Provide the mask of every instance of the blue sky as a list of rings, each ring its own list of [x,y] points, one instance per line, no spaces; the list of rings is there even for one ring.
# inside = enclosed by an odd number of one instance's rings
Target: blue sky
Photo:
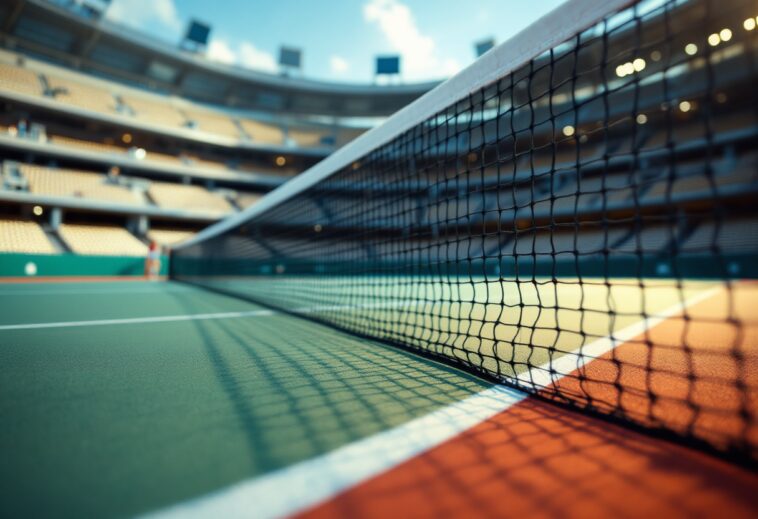
[[[564,0],[310,0],[125,0],[113,0],[106,17],[115,22],[126,24],[172,43],[179,41],[189,19],[196,18],[213,26],[208,53],[208,58],[249,68],[275,72],[279,46],[283,44],[303,48],[303,73],[305,77],[345,82],[372,82],[375,55],[401,54],[401,81],[412,82],[448,77],[474,60],[473,42],[493,36],[497,42],[502,42],[559,4]]]

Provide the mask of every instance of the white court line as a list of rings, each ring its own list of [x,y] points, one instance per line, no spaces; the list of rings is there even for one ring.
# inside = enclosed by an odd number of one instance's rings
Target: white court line
[[[34,323],[3,325],[0,326],[0,331],[11,330],[34,329],[57,328],[78,327],[112,325],[154,323],[169,322],[237,318],[266,316],[275,315],[275,311],[264,309],[250,311],[196,314],[190,314],[166,316],[131,318],[78,321],[51,322],[45,323]]]
[[[289,516],[330,499],[337,495],[453,438],[468,429],[504,411],[528,397],[527,393],[502,386],[494,386],[475,395],[397,427],[344,446],[323,455],[284,468],[256,478],[249,479],[204,496],[168,507],[144,516],[152,518],[248,518],[275,518]],[[614,339],[599,339],[582,347],[587,356],[565,360],[568,355],[552,361],[552,366],[559,373],[549,376],[549,364],[533,368],[519,377],[519,382],[552,384],[593,359],[689,307],[714,295],[720,288],[716,287],[700,293],[663,311],[659,316],[648,318],[614,333]]]
[[[518,375],[515,379],[511,379],[514,384],[529,385],[536,389],[545,388],[584,366],[590,362],[614,349],[618,346],[644,333],[667,319],[680,313],[685,309],[715,295],[722,288],[717,286],[689,297],[686,301],[678,303],[662,311],[613,333],[611,337],[603,337],[595,340],[581,347],[581,354],[565,354],[558,358],[552,360],[543,366],[533,368]],[[504,375],[506,379],[511,378]]]
[[[182,321],[225,319],[281,315],[286,315],[285,313],[267,309],[258,309],[260,310],[197,314],[187,314],[167,316],[146,317],[111,319],[76,321],[48,322],[44,323],[28,323],[0,325],[0,331],[14,330],[58,328],[132,324],[143,324]],[[310,314],[329,311],[346,311],[358,309],[385,308],[398,308],[416,306],[419,302],[384,302],[380,303],[370,303],[358,305],[340,305],[305,307],[292,309],[291,313],[302,314]]]
[[[181,292],[200,291],[196,288],[180,286],[141,286],[124,289],[97,289],[93,288],[71,289],[62,288],[61,290],[52,289],[36,290],[32,289],[28,290],[4,290],[0,287],[0,297],[9,296],[67,295],[92,294],[116,295],[127,294],[158,294],[166,292]]]

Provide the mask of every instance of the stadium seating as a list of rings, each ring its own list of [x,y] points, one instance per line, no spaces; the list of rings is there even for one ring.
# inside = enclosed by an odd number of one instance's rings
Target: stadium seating
[[[234,210],[227,200],[199,186],[175,184],[158,182],[152,182],[148,190],[149,196],[158,206],[169,209],[176,209],[210,213],[219,215],[229,213]]]
[[[100,174],[80,171],[48,168],[34,165],[23,164],[18,166],[22,174],[28,181],[30,193],[51,196],[74,197],[112,202],[122,204],[139,205],[143,203],[137,195],[126,187],[107,183],[107,178]]]
[[[226,165],[222,163],[199,158],[199,157],[191,155],[187,155],[185,162],[189,164],[194,166],[199,167],[206,169],[228,169]]]
[[[749,219],[740,219],[728,222],[704,221],[689,235],[682,245],[682,250],[689,253],[710,254],[715,254],[719,252],[726,252],[734,254],[744,253],[755,254],[758,250],[758,235],[756,231],[754,222]],[[718,251],[714,249],[714,245],[718,247]]]
[[[268,175],[291,177],[296,175],[300,172],[296,169],[291,167],[274,167],[266,165],[262,165],[257,163],[242,163],[236,168],[238,171],[251,172]]]
[[[48,142],[54,144],[67,146],[85,150],[87,151],[103,153],[115,153],[122,154],[126,152],[126,149],[112,144],[106,144],[101,142],[79,139],[57,135],[48,135]]]
[[[146,160],[163,162],[168,164],[179,165],[184,165],[181,157],[164,153],[147,150],[145,158]]]
[[[191,231],[164,229],[151,229],[147,235],[149,239],[154,241],[163,246],[169,247],[192,237],[195,233]]]
[[[240,139],[240,134],[239,130],[233,121],[229,116],[222,115],[208,111],[185,109],[184,112],[187,116],[188,120],[194,123],[196,129],[205,132],[221,135],[235,139]]]
[[[284,135],[282,130],[276,126],[248,119],[240,119],[239,121],[242,128],[245,133],[254,143],[278,145],[282,145],[284,140]]]
[[[56,249],[40,226],[36,222],[12,220],[0,220],[0,252],[9,253],[46,254],[53,254],[57,253]]]
[[[33,95],[43,95],[42,85],[38,76],[34,71],[5,63],[0,63],[0,90],[8,90],[22,94]]]
[[[235,199],[238,206],[244,209],[256,203],[261,199],[263,195],[254,193],[238,193]]]
[[[185,116],[171,104],[169,99],[162,99],[129,94],[122,96],[123,101],[132,111],[135,118],[145,123],[171,127],[183,127],[187,125],[187,120]]]
[[[67,246],[76,254],[97,255],[140,256],[145,256],[148,251],[148,247],[124,228],[107,226],[92,225],[64,224],[59,227],[59,234]]]
[[[328,145],[323,143],[323,139],[327,139],[331,137],[331,133],[326,131],[321,131],[314,129],[309,130],[297,129],[289,129],[286,136],[297,146],[306,148],[322,147]]]
[[[47,75],[48,84],[56,100],[75,107],[103,113],[115,113],[117,104],[112,94],[107,90],[91,83],[86,83],[82,81],[77,81],[66,78]]]

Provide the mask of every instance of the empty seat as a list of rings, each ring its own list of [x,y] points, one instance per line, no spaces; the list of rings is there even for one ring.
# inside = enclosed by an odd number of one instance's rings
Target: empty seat
[[[701,222],[691,234],[686,238],[681,246],[682,253],[711,254],[718,252],[722,254],[733,254],[748,253],[755,254],[758,250],[758,232],[753,221],[749,219],[737,219],[719,222],[707,221]]]
[[[0,64],[0,89],[13,91],[19,93],[30,95],[43,95],[42,86],[37,73],[27,69],[8,64]]]
[[[208,111],[194,110],[184,110],[189,120],[195,123],[195,128],[202,131],[216,134],[236,139],[240,139],[240,134],[238,129],[231,117],[217,113]]]
[[[121,204],[142,205],[142,200],[133,192],[124,186],[108,183],[106,176],[100,174],[80,171],[48,168],[34,165],[21,164],[19,169],[28,182],[30,192],[42,195],[54,196],[73,197],[114,202]]]
[[[95,152],[108,153],[115,153],[122,154],[126,152],[124,148],[111,144],[105,144],[105,143],[54,135],[48,135],[48,141],[54,144],[62,145]]]
[[[187,210],[217,214],[225,214],[233,211],[232,207],[226,199],[211,192],[200,186],[153,182],[150,186],[148,192],[150,196],[157,205],[164,208]]]
[[[104,113],[111,113],[116,112],[116,101],[110,92],[106,89],[94,84],[85,83],[84,80],[80,81],[71,80],[67,78],[51,76],[48,75],[48,82],[49,86],[53,91],[56,100],[69,105]]]
[[[41,227],[35,222],[11,220],[0,220],[0,252],[9,253],[48,254],[53,254],[57,252],[55,248]]]
[[[247,135],[254,143],[281,145],[283,144],[283,131],[278,127],[264,123],[247,119],[240,119],[240,124]]]
[[[119,227],[86,225],[62,224],[59,229],[60,236],[72,251],[77,254],[96,255],[139,256],[145,256],[148,251],[148,247],[124,228]]]
[[[175,107],[171,105],[168,99],[162,100],[139,96],[122,96],[124,102],[128,107],[132,109],[135,117],[143,122],[165,126],[174,127],[181,127],[186,125],[186,119]]]
[[[171,246],[191,238],[195,233],[192,231],[165,229],[152,229],[147,233],[148,238],[164,246]]]
[[[209,169],[228,169],[226,165],[221,162],[203,159],[196,156],[188,156],[187,164],[200,168]]]

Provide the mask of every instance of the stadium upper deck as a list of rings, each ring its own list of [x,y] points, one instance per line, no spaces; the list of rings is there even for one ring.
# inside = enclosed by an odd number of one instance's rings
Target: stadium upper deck
[[[73,14],[53,4],[39,0],[8,0],[0,4],[0,30],[3,46],[95,75],[209,103],[270,112],[355,117],[385,116],[395,112],[431,88],[435,83],[382,86],[333,83],[278,76],[234,67],[209,61],[196,54],[185,52],[105,20],[95,21]]]

